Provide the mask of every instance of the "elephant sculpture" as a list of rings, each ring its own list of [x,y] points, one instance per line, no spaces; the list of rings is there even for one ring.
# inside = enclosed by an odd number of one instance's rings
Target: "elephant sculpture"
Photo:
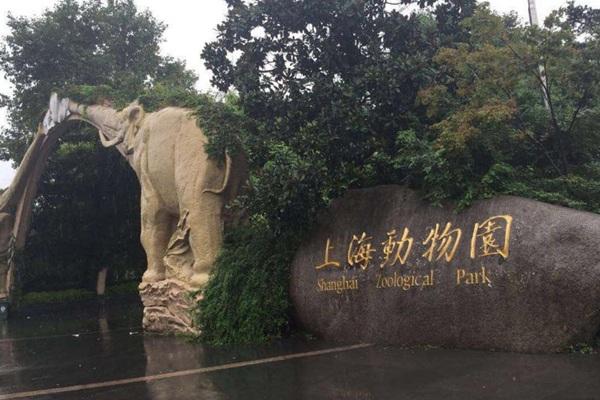
[[[168,107],[155,112],[146,113],[141,105],[135,102],[120,111],[104,105],[81,105],[67,99],[59,101],[55,98],[54,103],[67,105],[67,111],[55,123],[72,120],[85,121],[98,129],[100,140],[105,147],[115,147],[126,159],[135,172],[141,185],[141,242],[147,256],[147,269],[143,276],[141,285],[158,282],[168,278],[173,278],[195,289],[202,288],[206,283],[222,243],[225,205],[236,196],[247,177],[247,163],[243,154],[227,155],[221,160],[210,158],[204,148],[208,140],[199,126],[191,110],[177,107]]]

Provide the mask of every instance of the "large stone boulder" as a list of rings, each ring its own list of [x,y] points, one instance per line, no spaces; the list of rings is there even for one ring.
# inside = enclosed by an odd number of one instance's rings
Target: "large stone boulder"
[[[330,340],[345,342],[377,342],[410,346],[422,345],[532,352],[562,351],[572,344],[593,341],[600,327],[600,215],[568,209],[518,197],[504,196],[478,202],[458,214],[450,207],[434,207],[421,200],[417,193],[401,186],[382,186],[368,189],[352,191],[334,202],[311,237],[297,252],[292,268],[291,293],[298,322],[308,331]]]

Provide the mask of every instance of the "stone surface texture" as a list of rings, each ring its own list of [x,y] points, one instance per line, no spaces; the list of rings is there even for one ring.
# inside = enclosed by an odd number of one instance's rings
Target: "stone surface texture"
[[[298,323],[306,330],[326,339],[342,342],[371,342],[416,346],[420,345],[529,352],[549,352],[565,350],[569,345],[593,341],[600,327],[600,216],[517,197],[503,196],[478,202],[458,214],[450,206],[434,207],[420,199],[418,193],[399,186],[381,186],[374,188],[352,191],[334,203],[320,219],[320,224],[311,237],[298,251],[292,266],[291,293]],[[475,255],[471,257],[471,243],[476,223],[483,224],[488,218],[502,215],[512,216],[508,254],[483,255],[482,236],[475,235]],[[397,230],[396,242],[401,242],[404,227],[410,229],[407,238],[413,238],[412,248],[403,265],[399,261],[392,265],[384,263],[383,247],[391,230]],[[371,259],[366,268],[354,251],[363,232],[372,245]],[[457,227],[462,235],[451,261],[439,256]],[[430,262],[427,252],[433,241],[426,241],[439,223],[436,245]],[[502,248],[502,228],[495,231],[496,245]],[[316,269],[326,261],[338,261],[339,267],[332,264]],[[409,285],[402,287],[402,277],[407,277]],[[410,285],[415,276],[420,286]],[[443,230],[448,222],[452,224],[448,231]],[[454,245],[451,241],[446,250],[452,250]],[[330,246],[327,256],[326,249],[328,239]],[[409,241],[403,241],[405,251]],[[432,277],[434,282],[424,286]]]
[[[142,283],[140,286],[140,295],[144,306],[143,317],[143,326],[145,330],[165,334],[183,334],[198,335],[199,331],[194,325],[191,312],[201,298],[200,296],[193,297],[193,289],[185,283],[175,279],[167,279],[162,281],[154,283]]]

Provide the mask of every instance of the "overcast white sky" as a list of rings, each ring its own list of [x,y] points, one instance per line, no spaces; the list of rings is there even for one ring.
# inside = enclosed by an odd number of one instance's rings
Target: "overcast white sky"
[[[165,40],[161,48],[163,54],[168,55],[185,60],[189,68],[195,71],[199,76],[198,88],[205,90],[210,89],[209,74],[205,69],[200,58],[200,53],[204,45],[215,38],[217,24],[224,19],[226,12],[225,0],[135,0],[139,9],[149,9],[157,19],[163,21],[168,25],[164,36]],[[45,9],[53,6],[58,0],[0,0],[0,36],[4,36],[9,32],[6,24],[6,16],[9,12],[16,16],[23,15],[29,16],[38,15]],[[527,6],[527,0],[490,0],[491,7],[495,10],[502,13],[514,10],[524,19],[528,19]],[[540,22],[551,11],[565,4],[567,0],[536,0]],[[15,174],[9,163],[0,162],[0,187],[7,187]],[[0,93],[10,94],[11,86],[0,72]],[[600,7],[600,0],[577,0],[576,4],[585,4],[596,7]],[[0,108],[0,129],[5,123],[5,111]]]

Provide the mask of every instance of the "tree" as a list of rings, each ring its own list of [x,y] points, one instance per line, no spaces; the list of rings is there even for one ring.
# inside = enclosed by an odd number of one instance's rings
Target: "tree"
[[[248,205],[255,213],[264,215],[275,230],[310,221],[317,211],[348,188],[403,181],[406,175],[393,166],[393,157],[401,149],[397,141],[397,132],[419,128],[424,111],[413,106],[419,89],[433,79],[435,73],[430,60],[441,45],[465,33],[459,27],[458,22],[472,13],[474,1],[443,1],[430,13],[404,13],[399,5],[382,0],[357,1],[335,0],[325,2],[316,0],[295,1],[291,0],[246,2],[230,0],[227,20],[219,26],[219,39],[205,47],[203,54],[207,67],[214,73],[213,84],[224,91],[234,87],[239,94],[240,108],[257,126],[245,143],[254,170],[253,181],[254,191]],[[434,2],[420,1],[421,6]]]
[[[52,91],[86,102],[109,101],[116,107],[122,106],[148,91],[179,90],[192,93],[196,77],[179,61],[159,55],[159,47],[165,27],[148,12],[138,12],[132,0],[114,1],[105,4],[98,0],[62,0],[52,9],[35,18],[8,16],[9,33],[0,51],[0,66],[15,88],[13,95],[5,101],[9,111],[10,125],[0,137],[0,155],[7,160],[20,161]],[[96,131],[81,124],[63,135],[49,161],[35,202],[31,236],[25,250],[25,267],[21,276],[26,290],[51,289],[87,285],[91,287],[96,271],[109,267],[122,271],[142,271],[145,261],[139,241],[139,187],[134,173],[116,151],[103,149],[99,144]]]
[[[462,25],[469,33],[469,39],[439,50],[434,59],[439,70],[435,83],[423,89],[417,98],[427,109],[431,121],[427,131],[429,151],[438,153],[438,162],[424,178],[424,185],[441,197],[461,198],[467,203],[473,199],[500,193],[511,193],[598,212],[600,208],[599,195],[600,160],[596,145],[599,141],[600,70],[596,67],[600,52],[597,25],[592,22],[598,15],[597,10],[570,5],[555,12],[546,20],[545,28],[530,27],[517,24],[514,16],[502,17],[492,13],[486,5],[479,6],[474,16],[463,21]],[[546,76],[541,75],[540,64]]]

